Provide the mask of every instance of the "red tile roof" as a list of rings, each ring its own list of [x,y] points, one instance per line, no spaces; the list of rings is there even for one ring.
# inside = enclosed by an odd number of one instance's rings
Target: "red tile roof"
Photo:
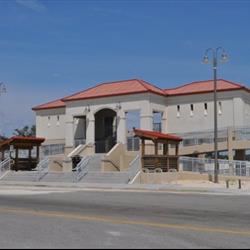
[[[82,100],[84,99],[97,98],[115,96],[143,93],[149,92],[165,96],[164,90],[161,89],[157,87],[142,80],[136,79],[131,79],[133,80],[128,80],[112,82],[104,83],[88,89],[67,97],[63,98],[62,100],[66,102],[67,101]]]
[[[179,141],[179,142],[183,140],[182,139],[181,137],[174,136],[176,135],[162,133],[154,131],[144,130],[138,129],[134,129],[134,133],[136,137],[137,136],[141,138],[155,139],[162,140]]]
[[[176,88],[170,89],[166,89],[165,91],[166,95],[171,96],[184,95],[195,94],[208,93],[213,91],[214,87],[214,81],[212,80],[207,80],[209,81],[205,81],[193,82]],[[220,91],[225,91],[238,90],[243,89],[249,91],[245,86],[222,79],[218,79],[220,80],[217,80],[217,90]]]
[[[65,102],[70,101],[80,100],[105,97],[125,95],[143,93],[154,93],[158,95],[165,96],[173,96],[184,95],[197,94],[208,93],[212,92],[214,87],[213,80],[201,81],[193,82],[176,88],[163,90],[149,83],[142,80],[136,79],[128,80],[104,83],[61,99],[37,106],[33,108],[34,111],[46,109],[62,108],[66,106]],[[242,85],[225,80],[219,79],[217,82],[217,87],[218,91],[222,91],[243,90],[250,92],[248,88]]]
[[[56,100],[54,101],[40,105],[33,108],[31,109],[35,111],[47,109],[62,108],[66,106],[64,102],[61,100]]]

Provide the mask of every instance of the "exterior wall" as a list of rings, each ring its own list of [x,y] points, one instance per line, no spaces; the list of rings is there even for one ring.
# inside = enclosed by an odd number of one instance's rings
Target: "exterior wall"
[[[244,119],[244,126],[250,126],[250,94],[248,93],[244,93],[243,95],[244,105],[243,103],[244,107],[244,111],[243,115]]]
[[[46,138],[44,145],[57,144],[66,144],[65,152],[70,153],[74,148],[74,142],[76,126],[74,122],[74,117],[86,116],[86,143],[90,147],[94,145],[95,139],[95,115],[98,111],[106,108],[114,110],[117,114],[117,143],[127,144],[126,138],[127,134],[126,121],[126,112],[136,110],[140,111],[140,129],[153,130],[153,112],[162,112],[162,132],[173,133],[183,133],[212,130],[214,125],[214,114],[213,93],[196,95],[190,95],[170,97],[165,97],[150,93],[141,94],[118,96],[68,102],[66,108],[42,110],[36,112],[37,136]],[[244,91],[238,90],[239,91],[218,92],[218,102],[222,102],[222,113],[218,115],[218,128],[250,126],[250,94]],[[194,111],[193,116],[190,115],[190,104],[194,104]],[[180,117],[177,117],[177,105],[180,105]],[[204,103],[207,103],[207,114],[205,115]],[[61,117],[58,125],[57,121],[57,116]],[[50,115],[50,121],[47,119]]]
[[[65,111],[64,107],[59,109],[55,109],[41,110],[36,112],[36,136],[40,137],[44,137],[46,140],[44,144],[42,145],[55,144],[64,144],[65,142]],[[59,123],[57,119],[57,118],[59,115]],[[50,120],[47,118],[50,117]]]
[[[213,93],[208,94],[193,95],[183,96],[169,97],[167,101],[167,131],[170,133],[182,133],[202,131],[213,130],[214,126],[214,112]],[[218,128],[222,128],[238,126],[244,126],[244,106],[243,95],[242,91],[230,91],[226,92],[218,92],[218,103],[221,102],[222,104],[221,114],[218,114]],[[190,104],[194,104],[194,109],[193,116],[191,116],[190,111]],[[177,117],[177,105],[180,105],[180,115],[181,116]],[[204,103],[207,103],[207,116],[205,113]],[[219,106],[218,109],[219,112]]]
[[[125,112],[133,110],[140,110],[140,127],[143,129],[152,130],[153,120],[153,110],[165,112],[166,109],[165,104],[165,97],[158,96],[153,94],[146,93],[144,94],[128,95],[112,97],[101,98],[68,102],[66,109],[66,147],[71,148],[73,147],[73,142],[74,138],[73,133],[73,117],[76,116],[86,115],[87,119],[87,133],[86,144],[94,143],[95,139],[95,114],[99,111],[106,108],[116,111],[118,116],[117,123],[117,142],[120,143],[126,144],[126,125]],[[116,107],[120,104],[120,109]],[[87,110],[89,106],[89,111]]]

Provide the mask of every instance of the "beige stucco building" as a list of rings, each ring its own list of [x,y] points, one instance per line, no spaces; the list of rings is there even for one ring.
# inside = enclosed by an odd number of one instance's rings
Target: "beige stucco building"
[[[104,83],[83,91],[64,98],[32,108],[36,114],[37,136],[45,138],[44,149],[47,154],[58,154],[64,152],[66,155],[73,151],[78,145],[88,145],[90,153],[108,153],[118,142],[131,150],[138,149],[131,137],[132,126],[146,130],[159,130],[166,133],[173,133],[185,136],[185,135],[209,133],[213,130],[213,81],[205,81],[195,82],[178,87],[174,89],[162,89],[155,86],[142,80],[134,79],[122,81]],[[218,80],[218,124],[219,130],[230,128],[240,128],[250,126],[250,90],[245,86],[225,80]]]

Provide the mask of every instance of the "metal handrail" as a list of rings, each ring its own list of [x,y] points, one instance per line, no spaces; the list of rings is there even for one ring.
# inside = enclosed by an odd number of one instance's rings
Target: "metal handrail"
[[[5,172],[10,170],[11,168],[11,164],[13,160],[12,159],[8,157],[8,159],[7,157],[4,161],[0,162],[0,176],[2,176]]]
[[[202,173],[213,174],[214,168],[214,159],[202,158],[180,157],[179,161],[182,166],[182,170],[186,171],[197,172]],[[226,176],[230,175],[239,176],[250,176],[250,162],[248,161],[238,161],[232,160],[234,161],[219,159],[218,161],[220,168],[219,174],[222,175]]]
[[[76,167],[73,171],[73,181],[75,182],[79,182],[88,172],[89,171],[88,164],[91,158],[91,156],[87,156],[83,157],[81,161],[78,163]]]
[[[36,180],[39,181],[46,175],[48,174],[49,170],[49,165],[50,159],[48,158],[43,159],[42,162],[41,160],[37,166],[37,176]]]
[[[140,159],[140,155],[138,154],[135,158],[129,165],[128,174],[129,178],[129,182],[131,182],[137,175],[140,171],[141,170],[141,166],[140,163],[141,163]]]

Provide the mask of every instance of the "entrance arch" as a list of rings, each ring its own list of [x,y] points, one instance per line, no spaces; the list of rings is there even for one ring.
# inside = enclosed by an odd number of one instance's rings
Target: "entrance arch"
[[[106,153],[110,151],[114,146],[116,144],[117,138],[117,114],[114,110],[106,108],[99,111],[95,114],[95,152],[98,153]]]

